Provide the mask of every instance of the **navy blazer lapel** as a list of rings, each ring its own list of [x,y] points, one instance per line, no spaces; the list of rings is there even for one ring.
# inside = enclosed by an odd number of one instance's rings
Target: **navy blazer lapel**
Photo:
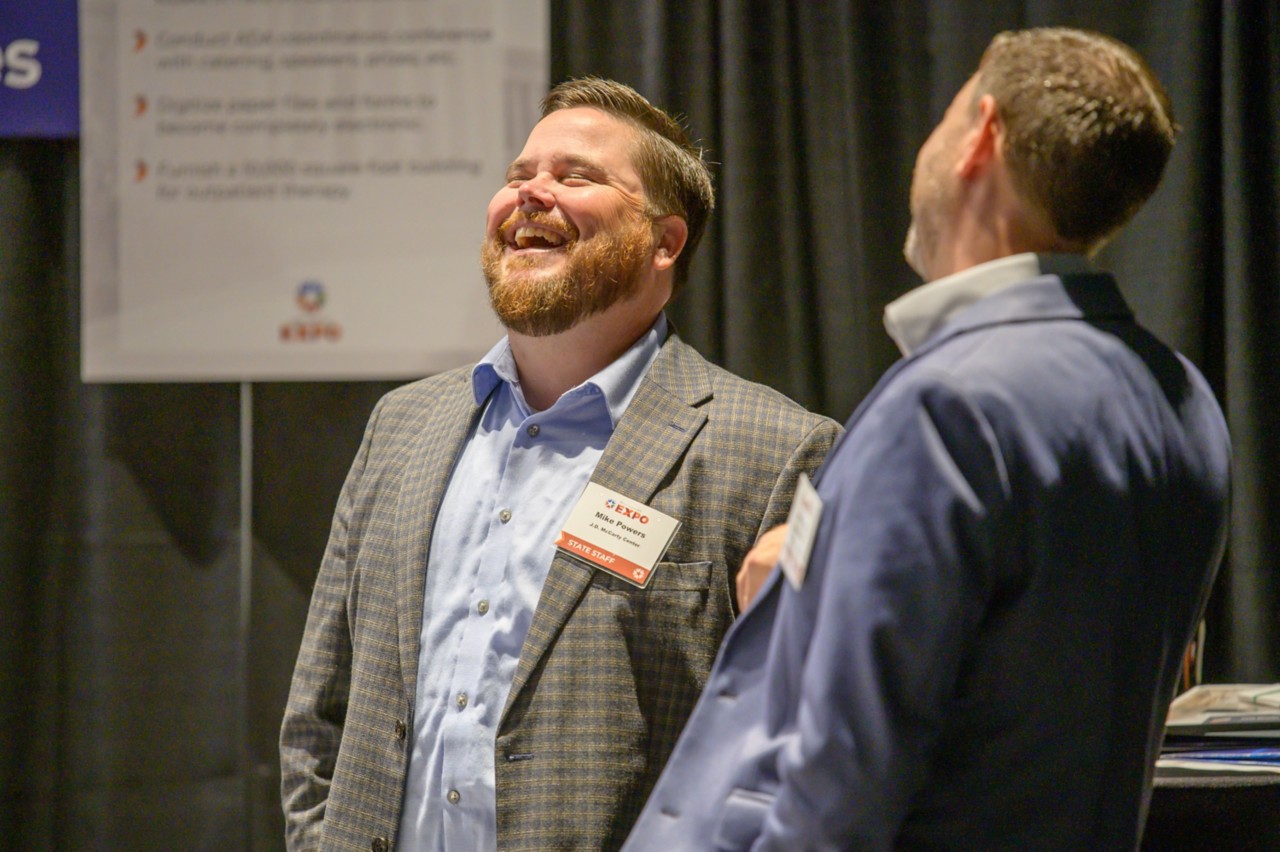
[[[712,388],[705,361],[673,334],[667,339],[613,433],[591,477],[591,481],[648,504],[707,419],[698,406],[712,396]],[[504,717],[590,584],[594,570],[557,550],[522,650],[504,712]]]
[[[430,405],[431,417],[404,450],[404,475],[400,485],[397,516],[397,564],[403,568],[397,572],[397,618],[402,675],[410,708],[414,703],[424,609],[425,583],[429,546],[435,520],[454,465],[462,450],[471,427],[482,407],[475,403],[469,368],[451,374]]]

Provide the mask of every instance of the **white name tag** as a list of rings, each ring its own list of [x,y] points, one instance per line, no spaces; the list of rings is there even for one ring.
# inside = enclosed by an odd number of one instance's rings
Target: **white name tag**
[[[654,568],[675,535],[680,525],[678,520],[593,482],[589,482],[555,543],[565,553],[641,588],[647,586]]]
[[[801,472],[787,520],[788,530],[779,559],[783,572],[795,590],[799,590],[803,585],[807,572],[811,551],[824,504],[805,473]]]

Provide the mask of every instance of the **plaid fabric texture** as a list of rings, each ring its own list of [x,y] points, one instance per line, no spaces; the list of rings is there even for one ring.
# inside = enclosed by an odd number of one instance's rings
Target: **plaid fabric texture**
[[[749,383],[710,364],[672,334],[666,342],[607,446],[591,479],[683,521],[647,589],[641,590],[559,554],[551,566],[517,669],[496,744],[498,838],[501,850],[614,849],[624,841],[691,711],[734,614],[731,594],[734,572],[759,533],[784,521],[798,474],[815,470],[840,431],[834,422],[810,413],[769,388]],[[467,368],[426,379],[389,393],[375,409],[337,506],[331,536],[317,581],[281,732],[283,795],[290,849],[393,849],[408,759],[429,537],[452,468],[478,410],[472,398]]]

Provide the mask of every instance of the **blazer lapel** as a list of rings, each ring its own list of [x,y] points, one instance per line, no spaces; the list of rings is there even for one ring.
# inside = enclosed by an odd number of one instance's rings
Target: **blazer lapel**
[[[424,610],[425,585],[428,551],[435,520],[454,464],[482,407],[475,403],[469,370],[459,370],[450,377],[431,404],[431,417],[404,450],[403,468],[405,472],[399,492],[396,535],[397,556],[396,564],[405,568],[397,572],[398,600],[397,620],[402,675],[409,706],[414,704]]]
[[[658,488],[707,420],[698,407],[713,394],[705,361],[673,334],[667,339],[616,428],[591,477],[591,481],[648,504]],[[554,558],[518,662],[503,716],[507,713],[591,582],[593,570],[558,551]]]

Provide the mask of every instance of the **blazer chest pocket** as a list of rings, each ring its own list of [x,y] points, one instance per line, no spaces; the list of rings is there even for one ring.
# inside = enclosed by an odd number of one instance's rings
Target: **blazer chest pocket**
[[[645,669],[674,667],[703,677],[710,667],[722,637],[733,617],[724,569],[709,561],[683,562],[658,562],[646,588],[639,588],[598,570],[588,599],[604,610],[624,636],[626,645],[637,663],[642,657]]]

